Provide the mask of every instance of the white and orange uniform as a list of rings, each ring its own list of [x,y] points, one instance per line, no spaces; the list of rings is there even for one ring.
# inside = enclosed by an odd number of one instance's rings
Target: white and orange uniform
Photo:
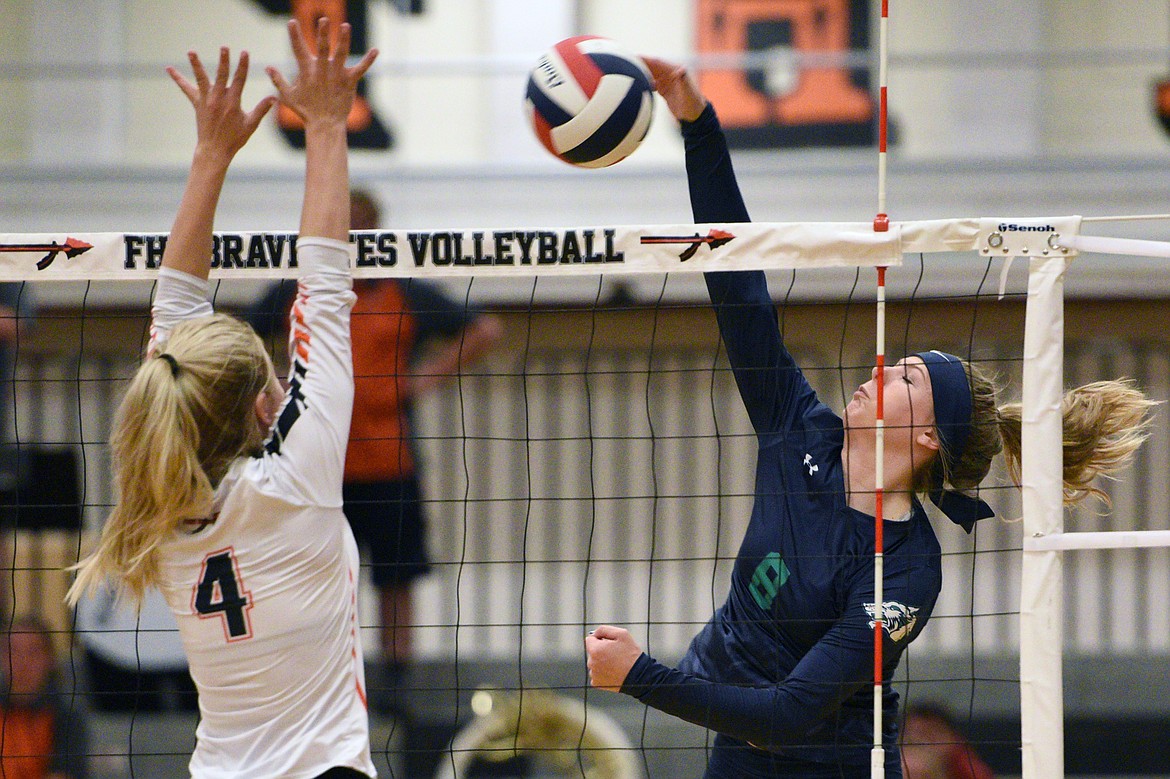
[[[262,456],[237,459],[216,489],[213,517],[180,530],[161,547],[161,588],[176,617],[199,700],[200,718],[190,772],[199,779],[282,777],[292,779],[315,777],[332,767],[345,766],[375,776],[369,745],[368,718],[357,616],[358,551],[342,510],[342,480],[353,398],[350,314],[355,298],[348,269],[348,244],[333,240],[307,237],[297,240],[298,259],[303,272],[291,317],[290,352],[294,357],[289,391]],[[207,281],[163,268],[152,313],[152,351],[163,351],[169,330],[180,321],[210,314]]]

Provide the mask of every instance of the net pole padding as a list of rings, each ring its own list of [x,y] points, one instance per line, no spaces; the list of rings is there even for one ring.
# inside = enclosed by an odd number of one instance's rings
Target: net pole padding
[[[1033,538],[1025,538],[1023,547],[1025,551],[1062,551],[1147,548],[1170,547],[1170,530],[1150,530],[1146,531],[1117,531],[1052,533],[1045,536]]]
[[[1061,255],[1031,259],[1026,308],[1023,372],[1022,468],[1023,538],[1038,539],[1063,532],[1062,432],[1063,364],[1063,277],[1069,260]],[[1022,556],[1020,620],[1020,674],[1022,765],[1024,779],[1062,779],[1064,772],[1062,650],[1062,560],[1060,551],[1030,549],[1026,544]]]

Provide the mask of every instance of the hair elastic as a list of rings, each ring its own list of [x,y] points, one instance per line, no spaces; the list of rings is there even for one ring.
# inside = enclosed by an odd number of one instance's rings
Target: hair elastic
[[[171,373],[174,378],[178,378],[180,374],[180,366],[177,360],[173,356],[166,352],[162,352],[157,355],[159,359],[166,361],[170,367]]]

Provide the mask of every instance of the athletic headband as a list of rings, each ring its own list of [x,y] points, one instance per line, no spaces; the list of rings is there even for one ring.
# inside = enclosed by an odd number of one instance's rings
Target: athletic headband
[[[978,498],[944,488],[944,472],[950,472],[965,452],[970,430],[972,403],[969,381],[961,361],[958,357],[936,350],[916,354],[924,363],[930,376],[935,417],[941,448],[940,466],[934,469],[929,496],[931,500],[947,517],[970,533],[976,521],[994,516],[994,512],[987,503]]]

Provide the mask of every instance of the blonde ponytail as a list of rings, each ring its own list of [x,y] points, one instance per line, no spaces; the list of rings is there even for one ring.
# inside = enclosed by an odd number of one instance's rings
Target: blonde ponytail
[[[1148,412],[1158,404],[1145,397],[1132,380],[1122,379],[1095,382],[1078,387],[1065,393],[1062,404],[1063,430],[1063,475],[1065,503],[1071,505],[1091,496],[1109,504],[1108,494],[1094,484],[1098,476],[1109,477],[1127,466],[1139,447],[1148,438],[1151,419]],[[1017,403],[1001,409],[1001,427],[1010,472],[1016,483],[1020,482],[1021,410]]]
[[[104,526],[96,551],[76,566],[77,576],[67,596],[71,605],[109,577],[137,604],[159,577],[158,547],[187,520],[210,516],[215,488],[237,457],[259,452],[265,433],[254,414],[255,402],[260,393],[275,388],[275,375],[259,337],[245,324],[224,314],[186,321],[174,328],[161,354],[149,357],[138,370],[116,414],[111,442],[115,483],[116,503]]]
[[[1093,483],[1100,476],[1109,477],[1125,467],[1148,436],[1151,422],[1148,411],[1158,404],[1150,400],[1128,378],[1090,383],[1066,392],[1062,405],[1063,427],[1063,475],[1065,503],[1070,505],[1091,496],[1108,503],[1108,495]],[[1002,450],[1010,477],[1017,486],[1021,483],[1022,409],[1019,403],[997,406],[999,388],[991,377],[972,364],[965,364],[972,393],[972,417],[967,447],[962,458],[947,475],[949,483],[958,490],[971,490],[978,486],[989,471],[992,458]]]

